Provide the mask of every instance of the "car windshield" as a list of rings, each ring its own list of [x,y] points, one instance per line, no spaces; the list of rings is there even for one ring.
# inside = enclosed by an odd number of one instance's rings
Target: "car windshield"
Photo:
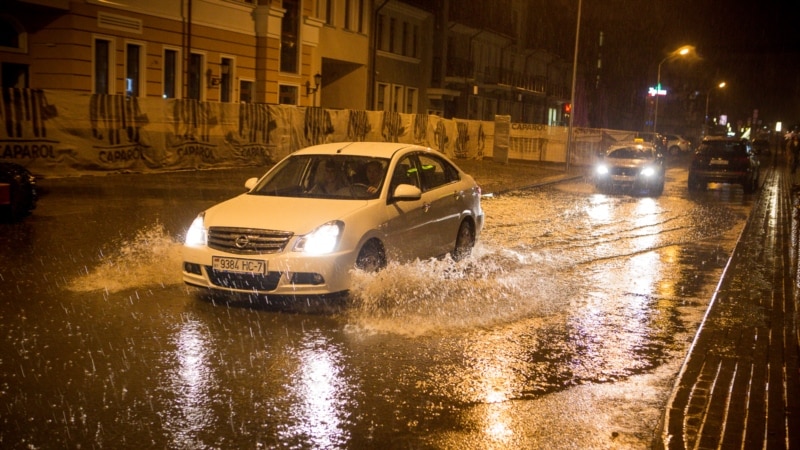
[[[255,195],[310,198],[349,199],[369,199],[378,197],[386,176],[387,159],[358,156],[334,155],[295,155],[284,160],[271,170],[248,194]]]
[[[739,142],[713,141],[705,142],[700,146],[699,151],[702,153],[708,153],[720,155],[725,154],[745,154],[747,150],[745,145]]]
[[[621,159],[651,159],[655,156],[652,148],[639,146],[631,146],[629,147],[622,147],[611,150],[607,156],[608,158]]]

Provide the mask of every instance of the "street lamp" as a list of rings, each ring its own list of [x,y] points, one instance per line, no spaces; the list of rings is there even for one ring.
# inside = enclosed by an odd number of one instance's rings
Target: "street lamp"
[[[314,95],[313,106],[316,106],[316,94],[321,84],[322,74],[318,73],[314,75],[314,83],[313,88],[309,80],[306,81],[306,90],[307,96]]]
[[[669,60],[688,55],[694,51],[694,47],[689,45],[685,45],[672,52],[659,62],[658,66],[655,105],[653,133],[657,133],[657,128],[658,106],[661,87],[661,67],[663,63]]]
[[[704,131],[703,136],[708,136],[708,119],[709,99],[712,89],[708,89],[706,97],[705,107],[704,122]],[[724,88],[726,85],[725,81],[719,83],[716,87],[720,89]]]

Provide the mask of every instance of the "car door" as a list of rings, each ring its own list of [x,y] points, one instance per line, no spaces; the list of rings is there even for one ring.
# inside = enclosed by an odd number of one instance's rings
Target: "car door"
[[[419,175],[419,163],[413,155],[407,155],[399,160],[395,165],[389,178],[389,191],[385,207],[387,219],[383,231],[389,259],[406,261],[418,258],[424,259],[434,256],[425,237],[436,232],[431,228],[435,226],[428,218],[426,203],[422,198],[398,200],[392,197],[396,188],[401,184],[408,184],[420,189],[422,187]]]
[[[430,223],[428,234],[419,237],[439,256],[453,250],[460,223],[461,213],[464,209],[463,202],[464,193],[461,189],[458,171],[445,160],[434,154],[418,154],[418,159],[422,189],[423,211],[424,219]]]

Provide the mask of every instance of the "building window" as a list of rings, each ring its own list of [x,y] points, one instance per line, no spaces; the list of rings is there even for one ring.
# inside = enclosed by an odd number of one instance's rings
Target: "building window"
[[[240,80],[239,92],[240,94],[240,102],[245,103],[253,103],[253,89],[254,85],[253,81],[249,80]]]
[[[298,88],[297,86],[283,85],[279,85],[279,104],[298,105],[299,101]]]
[[[191,53],[189,60],[189,65],[187,73],[187,98],[197,100],[202,100],[201,95],[202,91],[203,79],[202,75],[204,66],[203,55],[196,53]]]
[[[419,57],[418,50],[418,46],[419,26],[414,24],[412,29],[411,44],[411,56],[415,58]]]
[[[104,39],[94,39],[94,54],[93,65],[94,83],[93,92],[97,94],[108,94],[112,93],[111,88],[111,72],[112,44],[110,40]]]
[[[0,47],[14,48],[15,49],[19,48],[19,33],[6,22],[4,21],[0,21]]]
[[[411,47],[410,42],[411,37],[410,36],[410,24],[407,22],[402,22],[402,35],[401,48],[400,50],[402,55],[407,56],[409,51]]]
[[[377,83],[376,95],[375,102],[375,109],[378,111],[384,111],[388,110],[387,107],[388,101],[387,97],[388,97],[389,88],[388,84],[382,83]]]
[[[14,25],[8,21],[0,18],[0,47],[4,47],[17,49],[20,48],[20,34]]]
[[[355,0],[344,0],[345,11],[344,12],[344,28],[347,30],[353,30],[353,25],[352,27],[353,22],[352,13],[353,15],[352,6],[352,2]]]
[[[126,46],[126,64],[125,71],[126,75],[125,82],[126,83],[125,92],[127,96],[139,97],[141,93],[142,72],[141,67],[141,57],[142,53],[140,45],[128,43]]]
[[[334,0],[317,0],[316,7],[317,5],[317,17],[325,23],[329,25],[331,24],[331,5]]]
[[[418,58],[419,50],[419,41],[420,25],[412,21],[408,21],[400,18],[382,14],[377,17],[376,30],[376,46],[378,50],[408,57]]]
[[[178,75],[180,72],[179,68],[180,66],[179,51],[172,49],[165,49],[163,59],[163,87],[162,98],[177,98],[178,96],[177,88],[178,84]]]
[[[377,17],[376,32],[376,39],[377,37],[376,48],[379,50],[385,50],[384,46],[386,42],[384,38],[385,16],[381,14]]]
[[[231,102],[233,98],[233,82],[232,84],[234,65],[233,59],[229,58],[221,58],[220,75],[220,102]]]
[[[327,24],[332,25],[333,23],[333,4],[334,0],[325,0],[325,12],[326,10],[325,20]]]
[[[405,102],[406,103],[405,110],[406,113],[414,113],[417,111],[418,95],[418,89],[409,87],[406,91]]]
[[[344,0],[344,21],[345,19],[344,28],[348,30],[356,31],[360,33],[364,32],[364,25],[363,21],[364,13],[364,0]]]
[[[360,34],[364,32],[364,0],[357,0],[358,4],[356,13],[357,15],[356,19],[357,23],[357,30]]]
[[[281,26],[280,71],[290,73],[298,73],[299,69],[298,57],[299,53],[299,0],[284,0],[282,6],[286,11],[282,19]]]
[[[397,20],[393,17],[389,19],[389,22],[388,51],[394,53],[396,48],[395,43],[396,24]]]

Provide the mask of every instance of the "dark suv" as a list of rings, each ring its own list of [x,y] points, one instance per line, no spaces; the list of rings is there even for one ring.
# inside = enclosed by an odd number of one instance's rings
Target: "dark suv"
[[[708,182],[741,184],[745,193],[752,193],[757,189],[759,178],[759,162],[748,141],[744,139],[715,136],[707,136],[702,142],[694,154],[689,170],[688,187],[690,191],[705,188]]]

